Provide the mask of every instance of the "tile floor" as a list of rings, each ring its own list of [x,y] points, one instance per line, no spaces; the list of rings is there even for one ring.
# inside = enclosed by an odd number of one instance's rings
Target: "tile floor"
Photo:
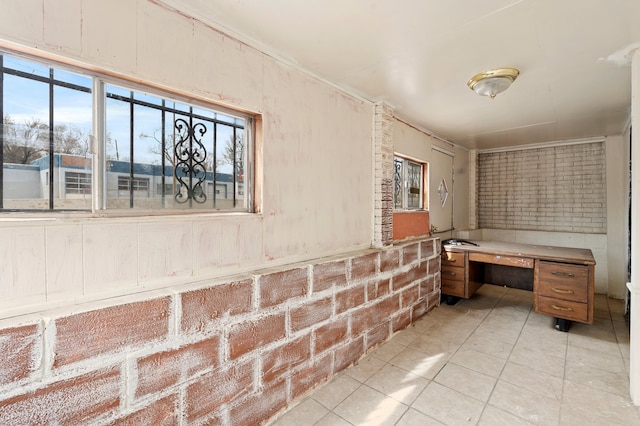
[[[596,295],[594,325],[573,324],[568,334],[555,330],[553,318],[532,312],[532,292],[485,284],[471,300],[462,300],[453,306],[442,305],[370,353],[355,365],[343,371],[272,422],[273,426],[328,425],[334,426],[351,425],[532,425],[640,425],[640,410],[631,404],[628,392],[629,336],[623,314],[625,302]]]

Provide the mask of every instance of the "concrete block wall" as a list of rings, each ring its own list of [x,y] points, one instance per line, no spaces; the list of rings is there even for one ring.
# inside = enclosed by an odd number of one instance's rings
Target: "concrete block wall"
[[[607,232],[605,165],[605,152],[604,141],[500,152],[478,153],[478,223],[479,228],[510,229],[598,234]]]
[[[262,423],[329,378],[358,360],[362,355],[440,304],[440,240],[428,238],[378,250],[370,250],[250,274],[212,283],[203,283],[133,296],[120,301],[102,302],[6,320],[0,323],[0,424],[77,424],[160,425],[189,424],[254,425]]]

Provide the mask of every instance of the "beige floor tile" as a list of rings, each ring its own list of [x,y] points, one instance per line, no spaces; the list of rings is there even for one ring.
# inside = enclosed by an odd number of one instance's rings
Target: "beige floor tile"
[[[510,322],[509,326],[516,324],[524,325],[529,315],[529,310],[522,310],[515,307],[507,306],[509,307],[496,307],[490,314],[486,316],[486,320],[490,321],[505,322]]]
[[[607,298],[607,304],[609,309],[612,314],[618,314],[623,315],[625,311],[625,300],[621,299],[617,299]]]
[[[488,405],[483,412],[477,425],[484,426],[529,426],[533,424],[521,418],[492,406]]]
[[[451,358],[450,362],[452,363],[472,370],[495,378],[499,377],[507,359],[500,358],[481,352],[471,349],[469,350],[461,349]]]
[[[493,308],[482,308],[474,307],[473,304],[463,302],[459,302],[459,304],[452,306],[448,306],[446,305],[442,308],[447,309],[451,309],[456,315],[456,319],[459,320],[475,321],[476,323],[480,322],[486,318],[491,312]]]
[[[371,352],[370,355],[381,360],[385,362],[389,361],[407,347],[407,345],[395,339],[395,335],[392,339],[384,343]]]
[[[312,425],[319,421],[329,413],[329,410],[311,398],[307,398],[288,411],[273,423],[274,426],[299,426],[303,424]]]
[[[333,410],[335,414],[355,425],[374,425],[378,426],[393,425],[399,420],[409,407],[367,386],[361,386],[341,403]]]
[[[533,298],[531,293],[527,293],[525,297],[517,294],[511,295],[512,294],[507,294],[499,300],[495,307],[496,309],[500,309],[504,307],[508,307],[513,308],[520,310],[524,312],[531,312],[533,305]]]
[[[615,333],[614,326],[612,321],[607,321],[597,325],[592,325],[580,323],[573,323],[571,329],[571,333],[568,333],[569,340],[577,338],[583,338],[585,339],[590,338],[596,340],[615,341]]]
[[[538,370],[538,371],[562,378],[564,374],[565,359],[561,358],[542,352],[542,349],[528,346],[517,343],[509,359],[509,361]]]
[[[528,350],[542,353],[560,359],[566,359],[567,349],[568,344],[566,338],[556,338],[555,335],[560,334],[567,334],[554,330],[554,334],[548,335],[545,333],[523,332],[515,346],[520,350]]]
[[[597,352],[606,356],[613,356],[617,358],[622,358],[623,356],[621,352],[620,345],[612,334],[608,339],[592,338],[594,337],[575,335],[577,336],[571,336],[569,340],[569,348],[579,348],[591,352]]]
[[[395,426],[440,426],[444,425],[444,424],[412,408],[410,408],[402,417]]]
[[[488,399],[494,387],[497,380],[496,378],[475,371],[449,362],[439,373],[433,380],[442,385],[485,403]]]
[[[404,345],[408,345],[414,340],[422,333],[418,333],[415,326],[409,326],[409,327],[395,334],[392,339],[399,344]]]
[[[472,425],[477,423],[484,407],[484,403],[432,381],[412,405],[413,408],[447,425]]]
[[[563,396],[563,405],[571,409],[578,410],[603,418],[607,423],[601,424],[611,424],[640,425],[640,416],[638,412],[638,407],[633,406],[628,397],[623,397],[599,390],[592,387],[565,381]]]
[[[500,296],[496,295],[476,294],[469,299],[459,301],[454,307],[461,309],[471,309],[475,311],[479,312],[483,311],[488,312],[497,304]]]
[[[555,328],[555,322],[554,318],[549,316],[537,313],[532,311],[525,325],[525,329],[528,327],[534,327],[540,330],[544,330],[558,332]]]
[[[420,321],[416,322],[411,328],[414,335],[414,339],[428,332],[430,330],[442,326],[443,322],[441,319],[428,316],[423,316]]]
[[[569,346],[567,353],[567,364],[575,367],[584,366],[590,367],[614,373],[626,373],[626,368],[622,356],[616,351],[613,355],[609,355],[588,349],[573,346]]]
[[[499,380],[489,400],[489,405],[500,409],[525,420],[535,424],[554,425],[558,424],[560,413],[560,401],[549,398],[503,381]]]
[[[374,374],[371,378],[367,380],[365,384],[378,391],[409,406],[418,396],[428,384],[429,380],[392,365],[387,365]]]
[[[432,379],[446,363],[448,359],[446,354],[429,355],[411,348],[407,348],[390,361],[390,364],[394,365],[426,379]]]
[[[501,380],[546,397],[547,397],[561,402],[563,386],[563,379],[540,371],[529,367],[520,365],[512,362],[507,362],[503,371],[500,377]]]
[[[586,410],[583,408],[573,408],[563,405],[561,410],[560,423],[561,426],[577,426],[575,425],[583,426],[632,426],[625,423],[621,423],[608,418],[601,417],[596,413],[591,410]]]
[[[566,367],[565,380],[574,383],[593,387],[597,389],[625,397],[629,396],[629,377],[627,372],[621,373],[616,373],[597,369],[592,367],[584,366],[574,366],[570,364]]]
[[[460,316],[460,312],[456,311],[454,306],[444,305],[440,305],[439,307],[430,312],[424,316],[417,322],[415,324],[416,327],[428,327],[435,323],[441,323],[449,321],[458,319]]]
[[[479,323],[474,320],[462,320],[456,322],[452,321],[448,323],[439,325],[430,329],[422,335],[425,336],[432,340],[445,340],[451,342],[451,343],[460,345],[464,343],[472,333],[476,330],[479,325]]]
[[[321,420],[314,424],[314,426],[353,426],[352,423],[345,420],[334,413],[331,412],[321,419]],[[301,423],[297,426],[302,426],[308,423]]]
[[[429,355],[443,355],[447,358],[449,358],[461,347],[461,343],[455,340],[451,340],[447,335],[436,338],[430,334],[425,334],[411,343],[411,348]]]
[[[386,364],[386,362],[374,357],[368,356],[359,360],[358,363],[352,366],[345,370],[345,373],[351,377],[363,383],[372,376],[376,372]]]
[[[627,322],[613,322],[614,326],[615,336],[618,342],[628,342],[630,337],[630,332],[629,328],[626,323]]]
[[[507,343],[478,334],[474,334],[468,338],[462,346],[460,350],[473,350],[506,360],[510,355],[515,344]]]
[[[488,285],[484,285],[478,290],[477,294],[493,294],[497,295],[502,296],[508,293],[510,289],[504,286],[487,284]]]
[[[484,320],[475,331],[475,333],[486,337],[492,339],[512,344],[516,342],[522,330],[524,324],[522,323],[511,324],[510,322],[499,319]]]
[[[347,374],[341,373],[326,384],[315,391],[314,392],[311,397],[324,406],[330,409],[334,408],[345,399],[359,387],[361,383]]]

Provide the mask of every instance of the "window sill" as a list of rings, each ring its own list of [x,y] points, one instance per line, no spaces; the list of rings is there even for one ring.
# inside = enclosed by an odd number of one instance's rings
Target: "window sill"
[[[40,212],[0,212],[0,226],[5,225],[28,224],[42,224],[68,222],[77,222],[97,220],[128,220],[126,219],[148,221],[186,219],[223,218],[260,217],[260,213],[252,213],[245,211],[215,211],[211,210],[205,211],[148,211],[138,210],[134,211],[116,210],[111,211],[89,212],[80,212],[58,211],[48,212],[44,213]]]

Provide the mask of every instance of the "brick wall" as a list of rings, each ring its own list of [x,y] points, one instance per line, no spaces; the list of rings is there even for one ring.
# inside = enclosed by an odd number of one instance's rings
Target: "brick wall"
[[[53,312],[5,321],[0,329],[0,424],[88,424],[152,425],[192,424],[249,425],[260,424],[315,387],[356,361],[365,353],[439,304],[440,290],[440,251],[438,239],[426,239],[384,249],[361,252],[307,264],[299,264],[187,289],[181,288],[106,306],[75,306],[72,312]]]
[[[586,233],[606,233],[605,154],[603,142],[598,142],[512,151],[478,154],[478,221],[481,228],[529,230]]]
[[[394,183],[393,164],[394,153],[393,148],[393,109],[388,105],[382,102],[377,102],[374,107],[374,145],[375,149],[374,158],[374,247],[382,247],[391,244],[393,239],[393,187]]]

